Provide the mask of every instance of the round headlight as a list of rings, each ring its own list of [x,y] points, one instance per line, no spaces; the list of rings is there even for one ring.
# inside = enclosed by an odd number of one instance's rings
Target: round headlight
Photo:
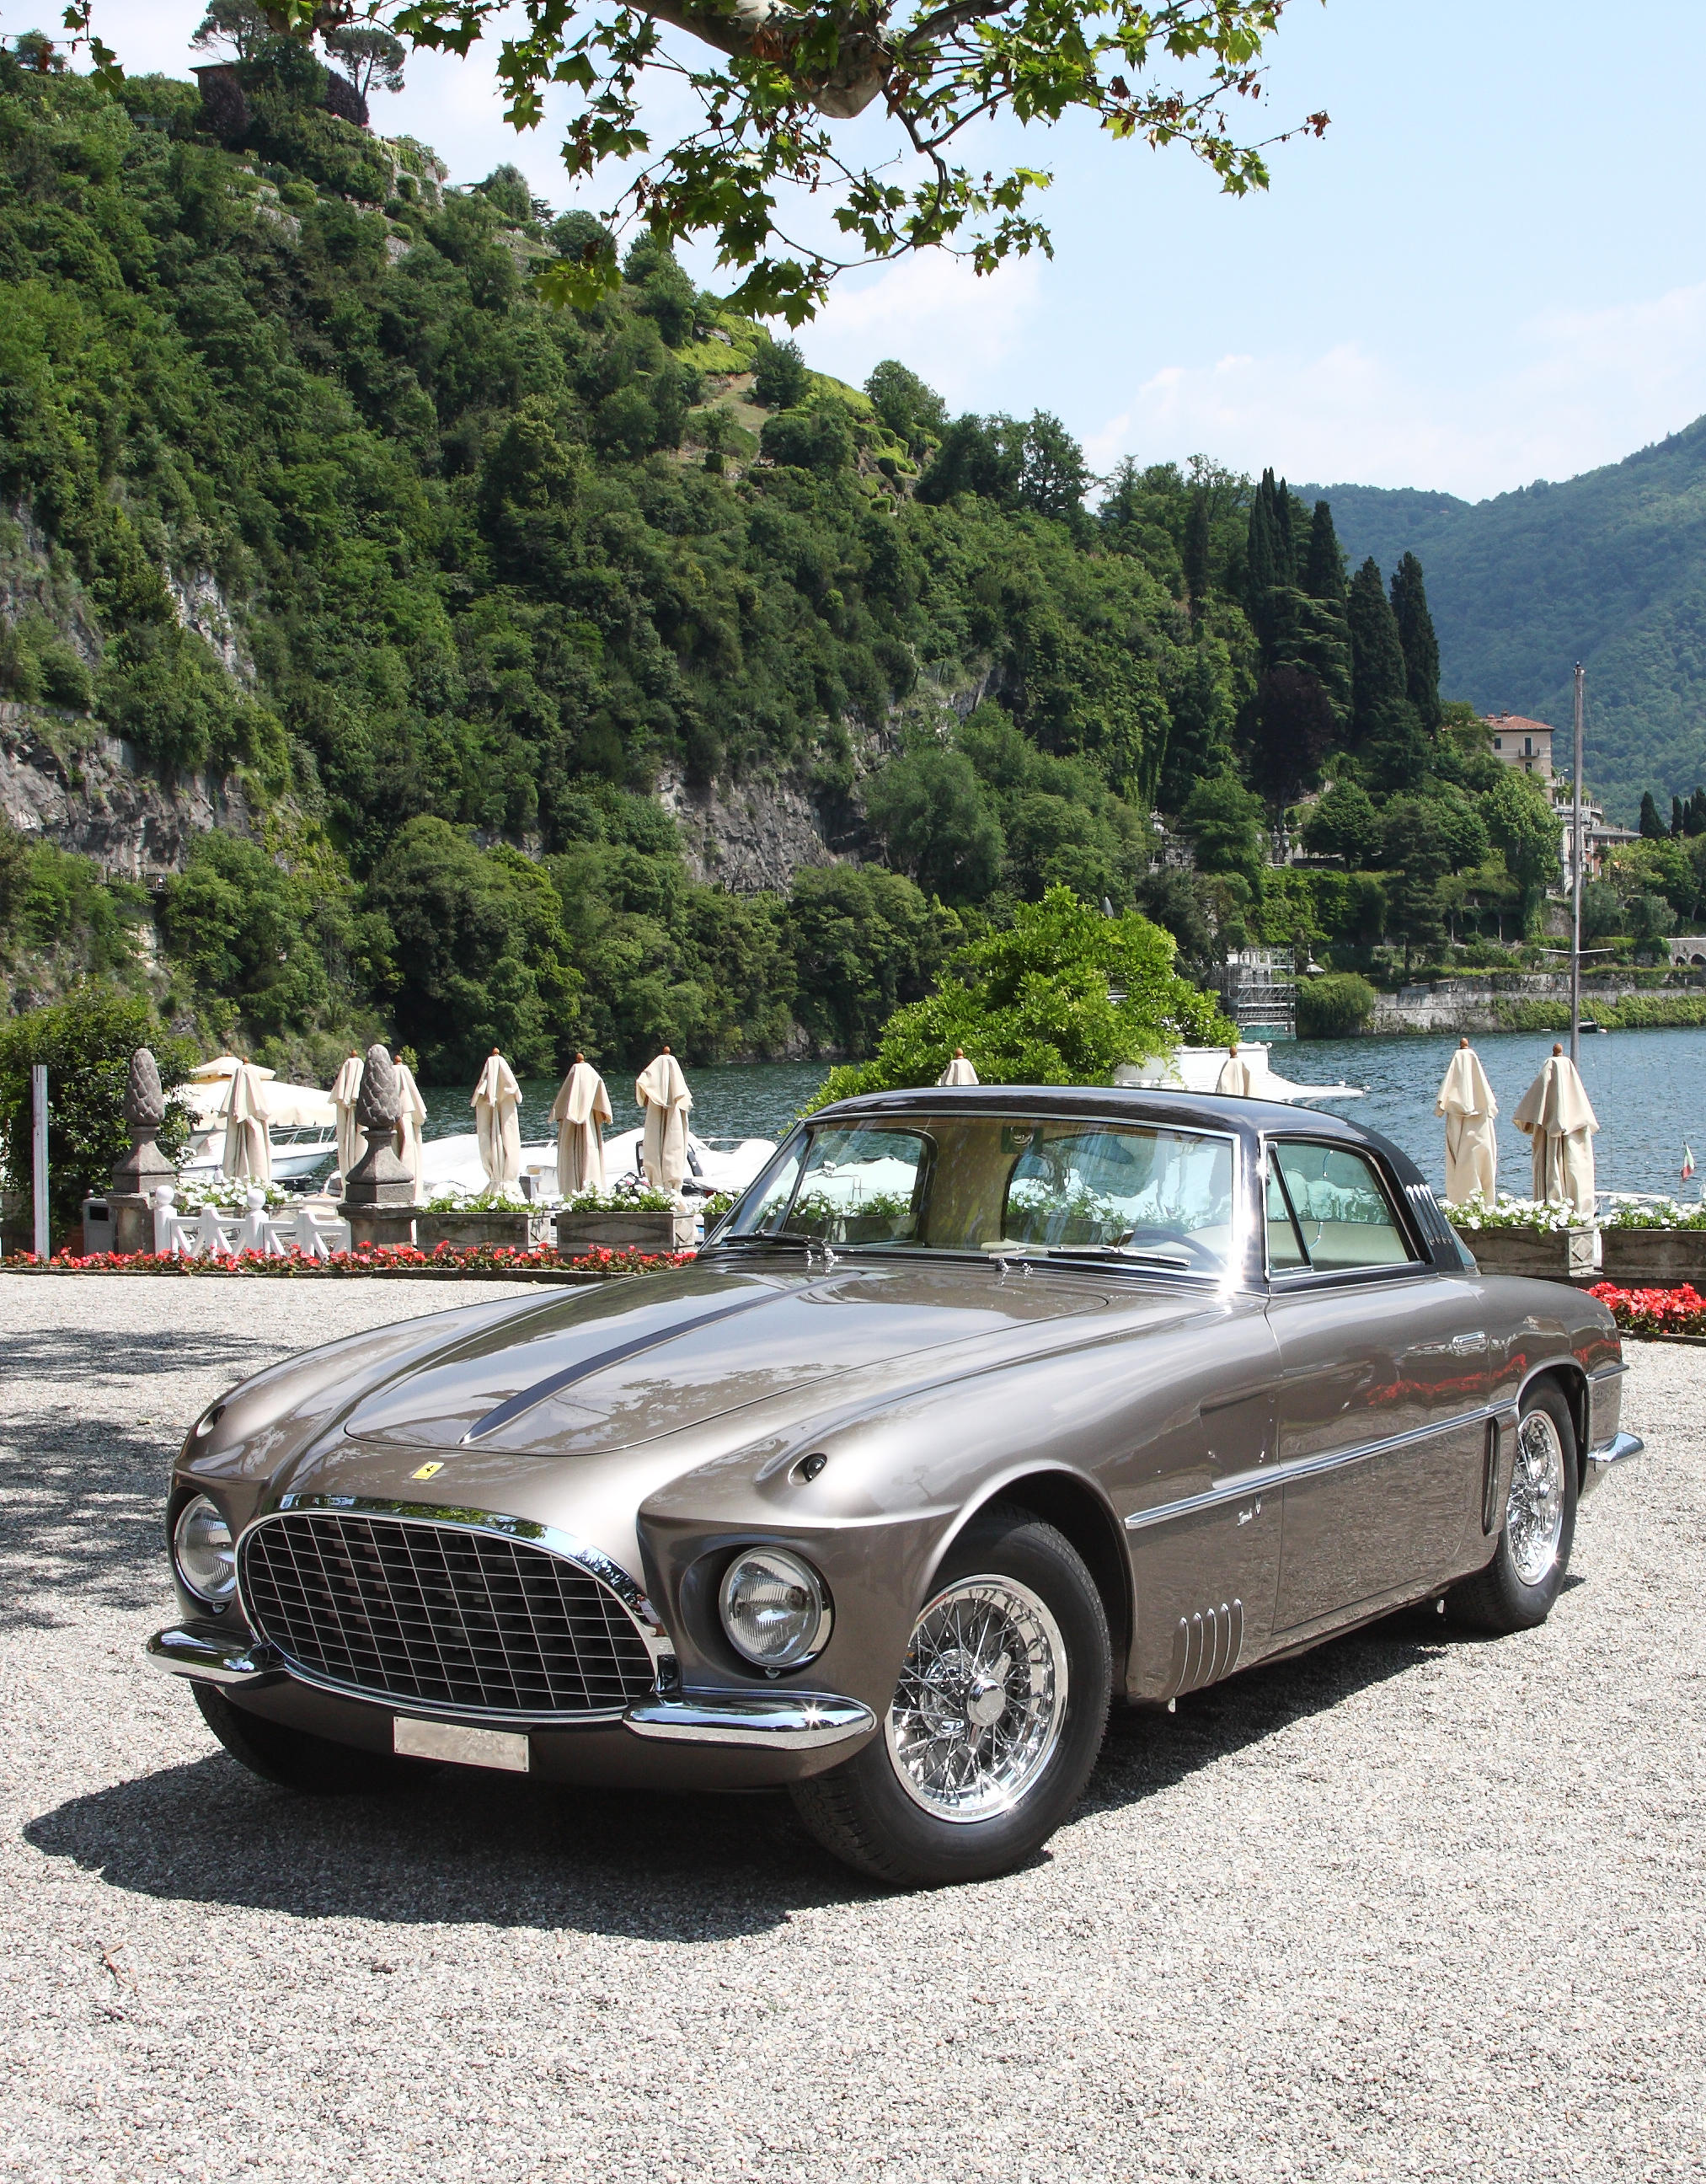
[[[230,1597],[234,1589],[236,1575],[234,1544],[229,1526],[215,1504],[203,1494],[187,1502],[176,1518],[173,1534],[173,1557],[180,1578],[190,1591],[209,1602],[221,1602]]]
[[[822,1580],[803,1560],[783,1549],[764,1548],[748,1550],[737,1556],[723,1577],[718,1596],[722,1620],[731,1643],[745,1659],[761,1668],[782,1669],[799,1666],[821,1651],[829,1635],[832,1612]]]

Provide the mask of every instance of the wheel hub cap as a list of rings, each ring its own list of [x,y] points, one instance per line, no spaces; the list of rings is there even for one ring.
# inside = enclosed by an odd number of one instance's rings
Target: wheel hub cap
[[[1037,1779],[1054,1752],[1065,1716],[1068,1682],[1066,1649],[1056,1621],[1042,1600],[1015,1580],[993,1574],[959,1580],[928,1602],[915,1627],[886,1725],[887,1748],[907,1796],[936,1817],[962,1823],[985,1819],[1012,1808]]]
[[[1562,1536],[1564,1510],[1564,1457],[1557,1427],[1545,1411],[1535,1411],[1520,1420],[1507,1508],[1507,1529],[1513,1565],[1522,1583],[1532,1586],[1543,1583],[1555,1562]]]

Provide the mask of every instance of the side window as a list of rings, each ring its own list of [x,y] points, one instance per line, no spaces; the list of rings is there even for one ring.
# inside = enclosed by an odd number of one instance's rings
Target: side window
[[[915,1234],[920,1182],[927,1172],[928,1139],[918,1133],[895,1128],[852,1128],[816,1131],[794,1201],[786,1217],[783,1233],[849,1243],[906,1240]]]
[[[1308,1262],[1280,1178],[1273,1147],[1269,1148],[1266,1203],[1267,1249],[1268,1268],[1274,1271],[1285,1271],[1307,1268]]]
[[[1276,1182],[1283,1182],[1284,1195],[1295,1222],[1291,1251],[1295,1253],[1299,1240],[1311,1270],[1330,1272],[1412,1264],[1412,1251],[1366,1156],[1344,1148],[1311,1143],[1277,1141],[1269,1144],[1269,1264],[1276,1269],[1301,1263],[1296,1257],[1282,1258],[1274,1249],[1284,1232],[1274,1205]]]

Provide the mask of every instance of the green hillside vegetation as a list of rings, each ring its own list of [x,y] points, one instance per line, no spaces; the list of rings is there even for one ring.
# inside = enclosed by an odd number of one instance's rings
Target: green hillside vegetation
[[[1090,513],[1083,454],[1053,416],[949,418],[934,392],[895,359],[856,390],[817,375],[644,241],[627,254],[621,292],[586,312],[548,308],[530,272],[585,237],[586,214],[551,215],[511,168],[454,191],[424,147],[379,141],[326,108],[326,74],[298,48],[260,47],[214,131],[194,87],[156,77],[122,87],[0,62],[0,646],[5,733],[47,744],[70,779],[103,728],[160,772],[213,767],[242,782],[255,829],[203,836],[158,897],[105,881],[83,860],[0,833],[0,949],[14,1007],[93,978],[149,994],[170,1024],[322,1078],[349,1042],[388,1032],[433,1078],[468,1074],[494,1043],[523,1071],[555,1069],[578,1046],[612,1066],[670,1044],[691,1061],[794,1052],[871,1056],[897,1009],[947,1034],[961,993],[980,991],[1028,904],[1113,910],[1109,934],[1166,1006],[1061,1035],[1053,1050],[1207,1025],[1165,965],[1207,983],[1229,946],[1294,944],[1342,974],[1388,978],[1428,962],[1497,962],[1536,925],[1556,856],[1556,826],[1533,785],[1500,766],[1469,709],[1443,703],[1426,583],[1415,558],[1347,573],[1330,509],[1213,465],[1122,466]],[[692,784],[800,783],[850,862],[800,870],[789,893],[741,896],[694,881],[655,788],[666,773]],[[1685,843],[1664,884],[1671,916],[1700,879]],[[1284,827],[1313,861],[1275,870],[1268,852]]]
[[[1587,778],[1615,816],[1633,825],[1643,791],[1656,791],[1664,805],[1706,780],[1706,417],[1616,464],[1554,485],[1544,482],[1475,504],[1443,494],[1346,486],[1322,488],[1352,556],[1372,555],[1389,568],[1408,550],[1424,562],[1448,688],[1481,710],[1506,710],[1570,727],[1573,668],[1578,660],[1588,668]]]

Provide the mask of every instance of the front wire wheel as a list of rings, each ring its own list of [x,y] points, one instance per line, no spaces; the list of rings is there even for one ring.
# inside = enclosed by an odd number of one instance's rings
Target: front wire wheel
[[[1086,1564],[1062,1533],[1023,1510],[996,1506],[975,1518],[944,1562],[934,1592],[917,1613],[884,1730],[851,1758],[793,1789],[802,1821],[823,1846],[856,1870],[895,1885],[923,1886],[990,1877],[1024,1862],[1062,1822],[1082,1792],[1100,1749],[1110,1697],[1112,1664],[1107,1614]]]
[[[1503,1525],[1492,1559],[1485,1569],[1452,1588],[1447,1601],[1455,1620],[1468,1628],[1503,1635],[1538,1626],[1546,1620],[1564,1581],[1573,1542],[1579,1480],[1579,1453],[1575,1425],[1562,1391],[1549,1380],[1537,1384],[1525,1396],[1519,1419]]]

